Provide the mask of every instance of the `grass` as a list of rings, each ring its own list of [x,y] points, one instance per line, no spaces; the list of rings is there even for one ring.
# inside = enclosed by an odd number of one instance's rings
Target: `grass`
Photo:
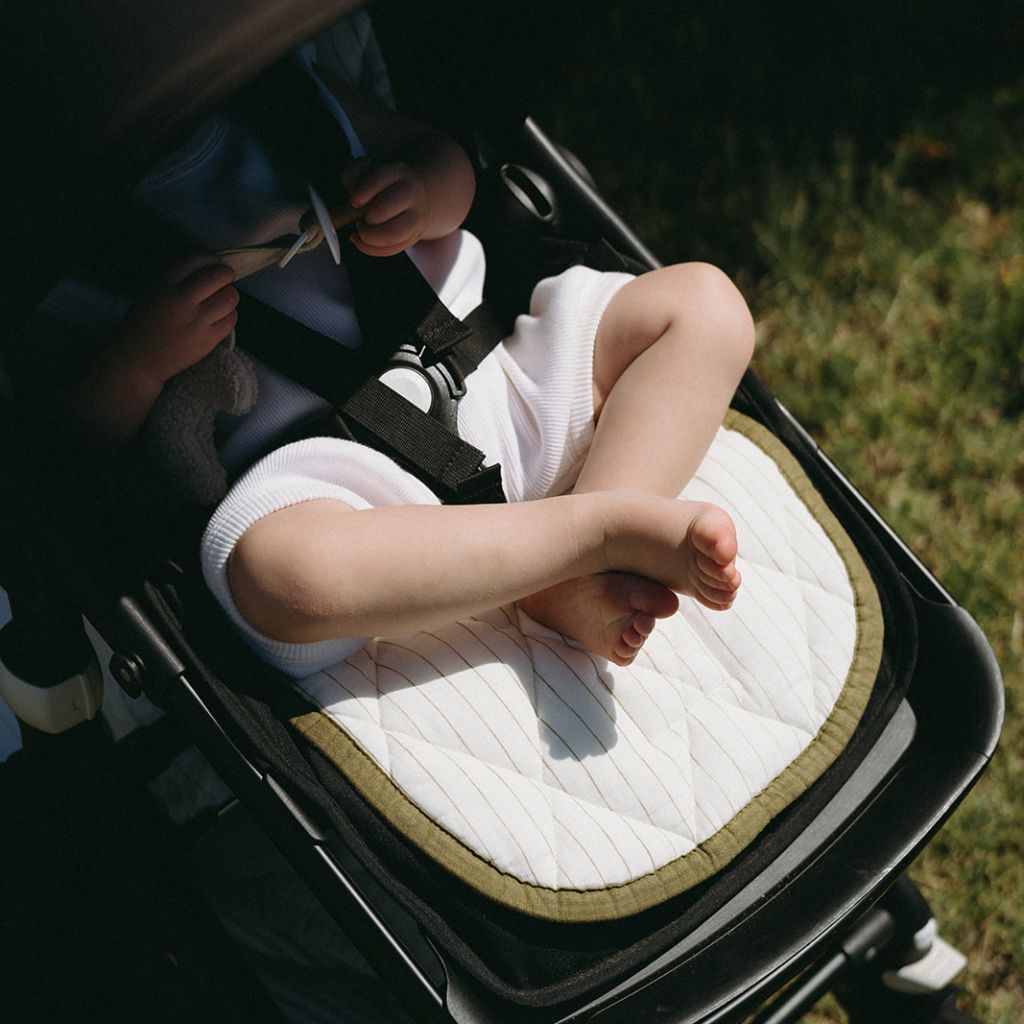
[[[776,5],[742,4],[696,13],[684,6],[609,4],[573,56],[571,85],[556,93],[543,117],[588,164],[604,191],[651,247],[666,260],[703,258],[727,268],[742,285],[760,326],[755,368],[863,493],[979,622],[995,650],[1006,684],[1007,716],[1001,747],[988,773],[912,868],[948,939],[969,956],[961,1006],[992,1024],[1017,1022],[1024,1006],[1024,789],[1024,569],[1020,553],[1024,520],[1024,81],[1014,58],[1024,37],[1022,14],[993,3],[981,15],[960,3],[838,4],[787,4],[787,24],[779,24]],[[840,1011],[829,1003],[808,1016],[808,1022],[843,1020]]]
[[[1015,795],[1024,780],[1021,703],[1024,692],[1024,583],[1020,555],[1024,510],[1024,428],[1021,348],[1024,341],[1024,203],[984,199],[985,190],[963,184],[922,187],[905,183],[901,170],[910,142],[903,141],[888,164],[872,168],[854,202],[845,192],[855,155],[849,152],[770,208],[756,230],[770,268],[751,283],[761,328],[757,368],[861,490],[979,622],[993,645],[1005,677],[1009,710],[1000,753],[980,785],[911,872],[931,901],[949,938],[972,956],[965,982],[978,1015],[991,1022],[1015,1022],[1024,1004],[1024,813]]]

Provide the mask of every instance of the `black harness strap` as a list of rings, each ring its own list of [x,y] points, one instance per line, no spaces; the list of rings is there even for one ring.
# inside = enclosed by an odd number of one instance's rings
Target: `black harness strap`
[[[354,438],[391,456],[430,487],[442,500],[450,503],[497,502],[503,501],[500,466],[483,467],[484,454],[414,406],[378,379],[369,379],[344,405],[341,414]]]
[[[389,257],[368,257],[343,237],[343,267],[349,279],[364,345],[353,352],[252,300],[243,300],[239,321],[245,325],[241,346],[331,402],[341,420],[341,433],[387,453],[425,483],[444,501],[503,501],[499,467],[483,468],[484,454],[457,435],[455,393],[450,396],[447,427],[376,379],[400,349],[408,347],[425,368],[444,363],[458,386],[505,334],[491,313],[478,311],[463,323],[448,310],[405,253]],[[282,164],[300,167],[330,204],[339,198],[340,170],[352,158],[339,127],[327,111],[315,84],[288,58],[261,75],[237,100],[238,111],[276,153]]]
[[[346,239],[342,241],[343,265],[351,283],[356,313],[365,345],[375,350],[395,351],[402,344],[413,344],[427,363],[437,362],[472,334],[472,328],[455,317],[441,301],[405,253],[387,257],[366,256]],[[488,339],[488,352],[500,338]]]
[[[447,362],[456,369],[463,379],[468,377],[501,340],[508,336],[510,332],[500,318],[491,303],[486,300],[464,318],[463,323],[470,328],[470,333],[454,347],[446,351]]]
[[[238,344],[242,349],[315,393],[340,409],[368,377],[375,377],[384,370],[391,356],[390,352],[365,346],[355,349],[350,349],[294,320],[270,306],[243,293],[238,304],[239,317]]]
[[[240,302],[240,322],[246,325],[239,344],[248,352],[325,399],[335,408],[332,415],[299,425],[284,438],[275,439],[274,446],[312,436],[333,435],[359,441],[388,455],[428,486],[446,503],[491,503],[505,501],[499,466],[483,467],[485,454],[377,379],[394,354],[387,347],[364,346],[352,351],[247,295]],[[476,352],[464,352],[458,344],[448,354],[446,361],[471,367],[477,364]],[[482,337],[474,331],[466,339],[474,341]],[[479,313],[479,321],[491,314]]]

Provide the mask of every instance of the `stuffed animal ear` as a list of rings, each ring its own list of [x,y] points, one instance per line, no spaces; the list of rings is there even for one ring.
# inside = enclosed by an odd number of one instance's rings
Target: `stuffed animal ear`
[[[221,411],[236,415],[250,411],[257,397],[257,375],[251,360],[233,346],[233,336],[201,360],[168,382],[149,415],[144,430],[146,451],[155,474],[174,496],[185,504],[215,505],[227,491],[226,474],[217,457],[214,432],[216,414]]]

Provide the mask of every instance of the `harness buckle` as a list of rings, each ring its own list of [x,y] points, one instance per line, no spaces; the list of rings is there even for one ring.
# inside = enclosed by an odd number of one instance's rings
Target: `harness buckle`
[[[456,430],[458,400],[466,394],[465,381],[458,369],[446,359],[427,361],[428,349],[404,343],[393,355],[378,377],[380,381],[422,411],[428,414],[452,431]]]

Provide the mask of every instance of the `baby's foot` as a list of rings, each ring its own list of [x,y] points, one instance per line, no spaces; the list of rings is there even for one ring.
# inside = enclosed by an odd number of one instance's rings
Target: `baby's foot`
[[[735,561],[737,553],[737,540],[735,526],[727,513],[717,506],[706,503],[679,501],[681,514],[691,516],[680,552],[683,556],[682,573],[678,582],[673,588],[692,597],[712,610],[726,610],[732,605],[741,580]]]
[[[652,580],[630,573],[613,572],[581,577],[560,583],[520,600],[518,605],[537,621],[576,640],[592,651],[619,665],[629,665],[655,626],[656,619],[673,615],[678,607],[678,598],[670,589]]]
[[[611,567],[657,580],[677,593],[689,596],[712,610],[725,610],[731,606],[740,584],[740,574],[736,566],[737,538],[733,521],[723,509],[709,503],[669,499],[650,495],[627,495],[618,511],[619,519],[612,527],[607,557]]]

